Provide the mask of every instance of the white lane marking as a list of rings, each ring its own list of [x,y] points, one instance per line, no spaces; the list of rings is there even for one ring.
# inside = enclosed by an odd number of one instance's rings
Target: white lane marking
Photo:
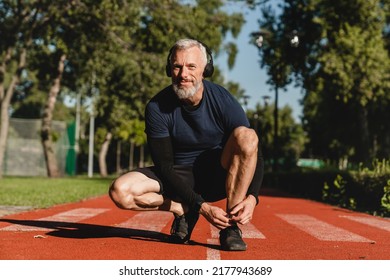
[[[221,259],[220,250],[208,247],[207,250],[207,260],[219,260]],[[219,240],[217,239],[207,239],[207,244],[212,245],[219,245]]]
[[[219,239],[219,232],[220,230],[215,227],[214,226],[210,224],[211,236],[213,239]]]
[[[247,223],[247,224],[240,226],[242,233],[243,238],[247,238],[251,239],[255,238],[260,239],[265,239],[266,237],[252,224],[251,223]]]
[[[157,211],[148,211],[144,212],[137,214],[128,220],[115,226],[117,227],[122,227],[143,230],[161,232],[162,230],[173,216],[173,214],[169,212]]]
[[[275,214],[279,217],[288,223],[293,225],[305,232],[320,240],[325,241],[337,241],[360,242],[371,242],[373,241],[366,238],[356,234],[335,226],[319,220],[313,217],[307,215],[287,214]]]
[[[96,208],[77,208],[75,209],[64,212],[59,213],[55,215],[42,218],[34,220],[39,224],[39,222],[48,222],[46,223],[54,222],[52,223],[59,222],[68,222],[73,223],[90,218],[105,212],[110,209]],[[56,229],[54,228],[48,228],[36,226],[32,226],[19,224],[14,224],[4,228],[0,228],[0,231],[51,231]],[[23,223],[23,219],[19,222]]]
[[[386,221],[386,220],[373,217],[352,216],[351,216],[340,216],[340,217],[348,219],[354,221],[364,224],[390,232],[390,221]]]

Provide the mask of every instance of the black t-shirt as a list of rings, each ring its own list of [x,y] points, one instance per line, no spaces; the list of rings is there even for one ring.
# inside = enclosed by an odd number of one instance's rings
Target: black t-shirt
[[[172,142],[174,161],[174,165],[192,165],[199,154],[206,150],[217,148],[223,148],[228,138],[234,129],[240,126],[249,127],[249,123],[244,111],[241,106],[231,94],[224,88],[211,82],[204,80],[204,88],[203,97],[198,107],[190,110],[185,108],[177,97],[171,86],[164,89],[153,98],[147,105],[145,114],[146,120],[146,133],[149,138],[161,138],[170,137]]]

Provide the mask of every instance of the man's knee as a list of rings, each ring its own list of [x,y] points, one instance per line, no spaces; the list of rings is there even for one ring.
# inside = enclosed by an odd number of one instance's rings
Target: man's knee
[[[258,148],[258,137],[256,133],[253,129],[245,127],[239,127],[234,130],[233,134],[236,146],[239,148],[240,153],[248,155],[250,155],[257,152]]]
[[[118,207],[124,209],[131,209],[133,204],[133,196],[130,190],[121,180],[117,179],[111,183],[109,190],[109,195],[112,200],[116,205]]]

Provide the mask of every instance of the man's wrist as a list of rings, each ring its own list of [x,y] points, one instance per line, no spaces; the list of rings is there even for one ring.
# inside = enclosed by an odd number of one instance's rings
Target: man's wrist
[[[203,198],[200,195],[196,201],[195,200],[194,211],[197,211],[195,212],[199,213],[203,203],[205,202]]]
[[[199,209],[199,213],[203,215],[203,212],[204,214],[207,210],[208,204],[205,202],[203,202],[200,207]]]
[[[253,202],[253,205],[256,206],[258,202],[258,200],[254,195],[250,194],[247,196],[247,200],[248,199]]]

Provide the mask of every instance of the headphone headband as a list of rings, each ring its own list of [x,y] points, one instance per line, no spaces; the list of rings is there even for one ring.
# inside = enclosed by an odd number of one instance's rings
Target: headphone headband
[[[211,50],[209,49],[207,45],[202,42],[198,40],[194,40],[196,41],[203,46],[206,50],[207,59],[208,61],[205,67],[203,74],[204,77],[211,77],[214,71],[213,61],[212,54]],[[176,49],[176,45],[174,45],[169,51],[169,53],[167,57],[166,71],[166,75],[169,77],[171,77],[172,76],[171,71],[172,73],[171,66],[171,62],[170,60],[173,53]]]

